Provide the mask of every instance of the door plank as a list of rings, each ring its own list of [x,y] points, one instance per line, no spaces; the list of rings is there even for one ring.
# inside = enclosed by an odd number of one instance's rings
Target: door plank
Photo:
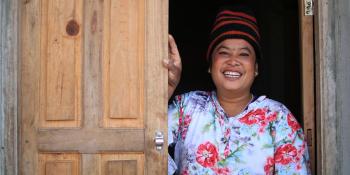
[[[73,167],[73,162],[69,161],[50,161],[45,163],[45,175],[68,175],[77,174],[71,171],[73,171],[72,165]]]
[[[101,64],[102,56],[102,50],[103,13],[103,1],[90,0],[86,0],[84,3],[84,17],[85,21],[84,26],[84,56],[83,73],[84,77],[83,86],[84,109],[83,113],[84,115],[83,128],[94,128],[97,126],[102,126],[102,94],[102,62]]]
[[[168,58],[168,18],[168,0],[148,0],[146,3],[146,57],[145,67],[146,67],[145,73],[147,81],[146,86],[146,120],[145,125],[146,129],[145,136],[145,141],[146,167],[146,174],[167,174],[167,124],[167,92],[167,80],[168,76],[167,71],[162,65],[162,59]],[[156,151],[154,140],[156,130],[164,133],[164,147],[162,151]],[[155,97],[158,100],[154,100]]]
[[[54,130],[40,130],[38,133],[38,149],[45,152],[49,151],[53,152],[64,151],[77,151],[81,153],[97,153],[103,151],[124,151],[139,152],[143,152],[145,147],[144,140],[144,129],[135,129],[131,130],[125,129],[96,129],[86,130],[84,129],[79,131],[72,129],[56,129]]]
[[[123,161],[123,175],[137,175],[137,161],[133,160],[127,160]]]
[[[100,171],[101,171],[99,167],[100,161],[100,155],[96,154],[82,154],[82,175],[100,175]]]
[[[106,170],[106,174],[109,175],[123,175],[123,161],[110,161],[107,163]]]
[[[104,91],[104,118],[123,118],[136,119],[143,115],[144,101],[144,49],[145,41],[144,37],[145,33],[144,18],[144,8],[145,10],[144,0],[106,0],[104,4],[104,22],[103,31],[104,35],[103,42],[103,63],[104,73],[103,77]],[[133,127],[142,127],[143,120],[136,120],[139,124]],[[119,125],[117,124],[123,121],[118,121],[113,125]],[[126,121],[129,123],[133,121]]]
[[[36,174],[43,175],[79,175],[80,173],[80,155],[75,153],[63,153],[65,154],[59,153],[50,153],[46,154],[39,154],[39,168],[38,166],[39,173]]]
[[[82,39],[81,35],[82,31],[82,16],[83,12],[82,5],[82,0],[51,0],[49,1],[41,0],[41,32],[40,36],[41,40],[40,68],[41,72],[40,85],[40,111],[41,109],[40,117],[44,126],[52,126],[57,127],[57,124],[62,123],[57,121],[64,121],[64,124],[58,125],[68,127],[66,126],[78,127],[81,116],[81,77],[82,43]],[[67,125],[68,120],[74,120],[68,124]],[[48,122],[50,121],[55,121],[57,122]]]
[[[135,153],[103,153],[105,154],[101,154],[101,160],[100,164],[101,168],[101,175],[108,175],[116,173],[120,173],[123,175],[144,175],[145,173],[144,164],[145,166],[145,158],[143,154]],[[152,173],[150,174],[154,174],[156,173]]]
[[[38,116],[39,112],[38,108],[39,104],[39,81],[40,76],[39,71],[31,71],[37,69],[37,65],[40,65],[39,59],[40,57],[39,49],[40,51],[40,7],[40,0],[33,0],[21,5],[21,47],[20,45],[21,51],[20,55],[21,63],[20,78],[21,86],[19,98],[20,100],[20,129],[20,136],[21,140],[20,151],[21,157],[19,158],[20,164],[19,174],[27,175],[26,174],[32,175],[37,174],[38,156],[36,150],[37,146],[36,139],[37,141],[36,132],[38,120],[34,116]]]
[[[312,175],[315,173],[316,149],[316,139],[315,134],[316,130],[315,125],[315,91],[314,60],[314,33],[313,16],[305,16],[304,12],[305,3],[304,5],[304,0],[299,0],[300,34],[301,63],[302,77],[302,110],[304,126],[304,130],[306,137],[310,155]]]

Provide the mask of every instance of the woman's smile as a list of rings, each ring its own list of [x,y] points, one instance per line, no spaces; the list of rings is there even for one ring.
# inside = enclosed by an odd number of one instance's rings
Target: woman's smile
[[[212,63],[211,68],[212,74],[212,78],[216,86],[218,91],[225,91],[237,93],[238,92],[242,92],[249,93],[250,89],[255,77],[255,72],[257,67],[254,48],[247,42],[242,39],[226,39],[219,44],[214,50],[212,58]]]
[[[224,71],[223,73],[225,77],[229,79],[229,80],[233,79],[231,80],[235,80],[241,77],[243,75],[239,72],[231,71]]]

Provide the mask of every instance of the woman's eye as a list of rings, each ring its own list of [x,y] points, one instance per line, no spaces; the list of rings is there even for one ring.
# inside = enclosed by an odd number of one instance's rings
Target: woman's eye
[[[247,53],[240,53],[240,56],[243,56],[246,57],[250,55]]]
[[[228,55],[230,53],[223,51],[218,52],[219,55]]]

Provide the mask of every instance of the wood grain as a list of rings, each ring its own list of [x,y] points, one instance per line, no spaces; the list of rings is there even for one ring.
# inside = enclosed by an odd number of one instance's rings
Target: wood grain
[[[31,175],[38,174],[37,168],[38,158],[36,141],[37,139],[36,132],[38,121],[40,101],[39,98],[39,88],[40,70],[37,65],[40,65],[40,27],[41,15],[40,0],[33,0],[21,5],[21,54],[21,66],[20,70],[21,76],[20,80],[21,84],[20,95],[21,119],[20,140],[21,143],[20,148],[20,152],[21,156],[19,160],[20,164],[19,174],[24,175]]]
[[[304,128],[304,132],[306,137],[310,155],[311,165],[312,174],[315,174],[316,158],[316,138],[315,134],[316,130],[315,125],[316,121],[315,120],[315,84],[314,61],[314,48],[315,50],[314,41],[314,35],[313,16],[304,16],[304,0],[299,0],[299,6],[300,40],[301,58],[302,94],[302,109]]]
[[[167,112],[167,99],[168,94],[167,89],[167,70],[162,65],[162,61],[164,58],[168,58],[168,17],[168,0],[148,0],[146,3],[146,48],[145,77],[147,81],[145,88],[146,90],[146,118],[145,126],[146,128],[145,139],[146,169],[146,174],[167,174],[167,168],[163,165],[167,165]],[[158,152],[155,148],[154,138],[157,131],[164,133],[164,149]]]
[[[82,154],[82,173],[80,174],[85,175],[100,175],[100,171],[99,167],[100,163],[100,155],[98,154]]]
[[[39,154],[39,168],[38,166],[39,173],[36,174],[43,175],[79,175],[80,173],[80,166],[81,158],[79,154],[73,153],[63,153],[65,154],[59,153],[52,153],[48,154]]]
[[[114,175],[120,173],[122,173],[119,175],[143,175],[145,174],[145,170],[144,166],[145,162],[144,163],[145,159],[143,154],[135,153],[110,153],[106,154],[101,154],[101,160],[100,164],[101,168],[101,174],[99,175]]]
[[[108,0],[103,1],[87,0],[62,1],[60,5],[58,1],[30,0],[23,4],[21,20],[22,21],[21,34],[22,42],[21,63],[21,96],[20,100],[21,112],[21,153],[20,158],[21,170],[20,174],[79,174],[80,170],[83,175],[97,175],[106,173],[106,161],[122,161],[123,174],[166,174],[167,152],[166,146],[162,151],[156,151],[154,144],[155,131],[163,131],[166,141],[167,77],[167,70],[162,67],[161,60],[167,55],[167,2],[156,0],[147,1],[141,0],[126,1]],[[104,51],[105,44],[111,42],[108,53]],[[120,101],[125,96],[128,100],[120,106]],[[113,18],[120,19],[119,25],[114,24]],[[107,82],[106,75],[106,69],[111,73]],[[127,42],[121,39],[127,31]],[[104,106],[109,106],[108,116],[105,110]],[[106,26],[105,17],[111,20]],[[104,58],[105,52],[111,55]],[[145,163],[146,156],[149,163]],[[106,86],[109,92],[105,93]],[[122,9],[119,13],[116,9]],[[105,82],[110,83],[107,87]]]
[[[81,120],[81,103],[82,91],[81,87],[82,75],[82,26],[82,16],[83,12],[81,0],[72,1],[68,0],[64,1],[53,0],[51,1],[41,1],[41,30],[40,35],[41,41],[40,64],[41,64],[40,85],[40,121],[41,127],[79,127]],[[77,22],[78,33],[74,36],[68,35],[66,29],[71,21]]]
[[[107,0],[104,2],[103,45],[103,105],[104,109],[103,122],[105,127],[133,127],[142,128],[144,119],[144,86],[145,82],[144,75],[144,67],[145,23],[144,18],[145,14],[144,9],[145,9],[144,0]]]
[[[0,155],[0,175],[13,175],[17,174],[18,162],[17,156],[18,152],[18,112],[20,107],[18,105],[18,86],[19,47],[18,42],[19,36],[19,24],[18,17],[20,10],[18,1],[8,0],[2,0],[0,4],[0,28],[1,26],[0,35],[0,41],[1,45],[0,50],[0,81],[1,79],[0,88],[1,89],[0,96],[0,144],[1,148]]]
[[[98,129],[80,130],[58,129],[54,130],[50,129],[51,130],[40,130],[37,135],[38,135],[38,150],[47,152],[72,151],[76,151],[82,153],[97,153],[105,151],[137,152],[141,152],[145,149],[144,138],[144,131],[141,129],[131,129],[127,130],[115,129],[111,130],[107,129]]]

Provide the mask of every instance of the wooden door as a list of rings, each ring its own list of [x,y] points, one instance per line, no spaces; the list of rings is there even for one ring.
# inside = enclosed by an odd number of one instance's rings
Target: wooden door
[[[299,4],[300,41],[301,59],[302,97],[302,109],[304,129],[308,145],[310,156],[312,174],[315,174],[316,156],[316,139],[315,134],[316,130],[315,125],[315,90],[314,59],[314,36],[313,13],[313,7],[312,0],[298,0]]]
[[[167,174],[167,145],[160,151],[155,149],[154,137],[157,131],[164,133],[164,140],[166,141],[167,126],[166,121],[167,99],[167,71],[161,66],[161,60],[167,57],[167,18],[168,4],[167,0],[21,0],[21,35],[20,112],[20,175],[122,175]]]

